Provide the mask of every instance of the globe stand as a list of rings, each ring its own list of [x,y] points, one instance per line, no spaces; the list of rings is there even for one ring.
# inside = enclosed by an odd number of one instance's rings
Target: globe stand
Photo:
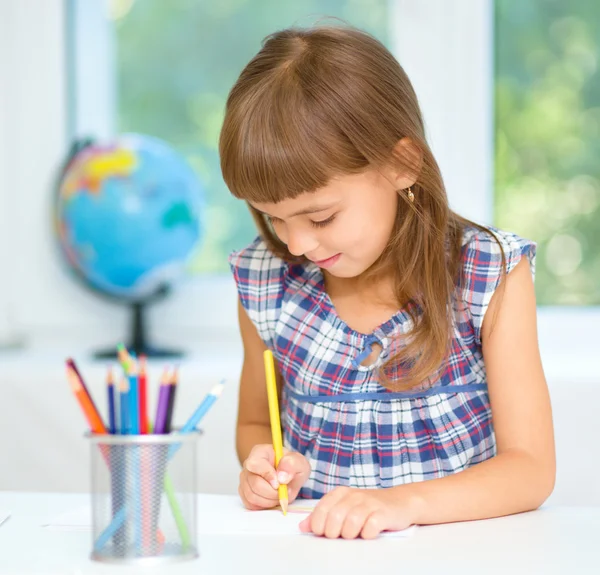
[[[148,343],[145,316],[146,303],[142,302],[136,302],[131,305],[132,313],[130,336],[126,344],[127,349],[136,353],[138,357],[143,355],[149,358],[154,358],[158,359],[165,358],[175,358],[182,357],[183,351],[179,350],[155,347]],[[92,355],[97,359],[117,359],[117,350],[116,345],[112,348],[96,352]]]

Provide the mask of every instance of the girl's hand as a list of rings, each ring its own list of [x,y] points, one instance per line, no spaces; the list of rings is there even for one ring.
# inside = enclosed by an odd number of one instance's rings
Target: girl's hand
[[[306,533],[311,532],[317,535],[332,538],[354,539],[360,536],[364,539],[374,539],[384,530],[395,531],[404,529],[415,523],[417,501],[411,498],[404,497],[397,488],[370,490],[345,487],[337,487],[323,497],[310,515],[300,523],[300,530]]]
[[[289,503],[295,500],[301,487],[307,480],[311,471],[309,461],[300,453],[284,450],[284,455],[280,461],[277,471],[274,467],[275,455],[271,444],[261,444],[254,447],[245,461],[240,476],[239,494],[245,507],[252,510],[266,509],[275,507],[279,504],[278,495],[278,488],[280,484],[288,484],[288,499]]]

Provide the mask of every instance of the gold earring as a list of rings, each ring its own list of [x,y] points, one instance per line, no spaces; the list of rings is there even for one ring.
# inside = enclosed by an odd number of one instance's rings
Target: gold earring
[[[407,195],[410,202],[413,203],[414,203],[414,195],[411,189],[411,187],[409,187],[407,191]]]

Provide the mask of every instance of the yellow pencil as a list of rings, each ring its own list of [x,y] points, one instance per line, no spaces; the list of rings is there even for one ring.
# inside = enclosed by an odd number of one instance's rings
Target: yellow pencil
[[[276,470],[283,455],[283,448],[281,428],[276,381],[274,359],[271,350],[264,350],[264,361],[267,389],[270,419],[271,428],[274,452],[275,456],[275,467]],[[279,501],[284,515],[287,515],[288,503],[288,492],[287,485],[280,485],[278,489]]]

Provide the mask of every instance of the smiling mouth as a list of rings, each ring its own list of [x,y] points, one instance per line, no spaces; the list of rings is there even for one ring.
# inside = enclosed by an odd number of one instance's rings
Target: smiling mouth
[[[322,267],[329,267],[336,263],[339,258],[342,254],[337,254],[333,256],[332,257],[321,260],[312,260],[317,266]]]

